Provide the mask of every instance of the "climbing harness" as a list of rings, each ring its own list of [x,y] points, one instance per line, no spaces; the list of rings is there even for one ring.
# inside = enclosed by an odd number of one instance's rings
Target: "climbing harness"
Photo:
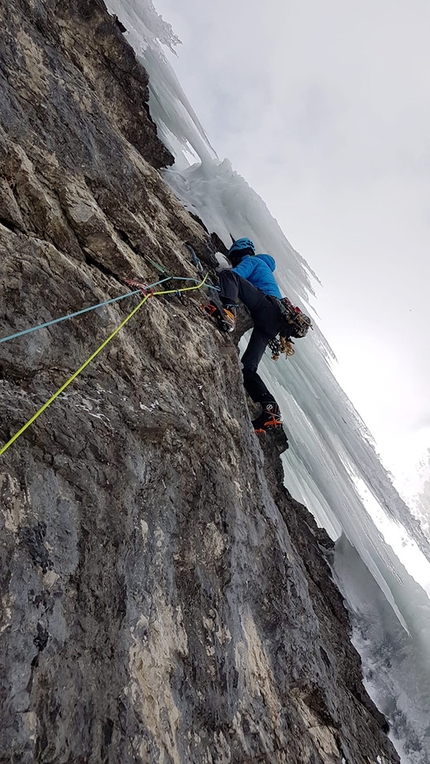
[[[305,337],[309,329],[313,329],[311,319],[296,306],[286,297],[276,301],[284,319],[281,329],[277,337],[269,341],[268,345],[272,353],[272,360],[278,361],[280,354],[284,354],[287,358],[293,356],[295,352],[293,347],[294,341],[290,338],[301,338]]]
[[[293,305],[293,304],[286,296],[278,301],[278,305],[285,320],[284,322],[285,326],[281,329],[280,334],[288,338],[294,337],[297,338],[301,338],[305,337],[310,327],[312,330],[313,328],[311,320],[299,307]]]
[[[132,311],[97,349],[79,368],[30,419],[0,450],[0,456],[4,454],[7,450],[36,420],[49,406],[77,377],[98,355],[139,310],[150,297],[157,295],[164,295],[174,293],[178,291],[183,292],[199,289],[204,285],[207,278],[207,274],[201,282],[194,286],[184,287],[178,290],[165,290],[147,293],[139,303]]]

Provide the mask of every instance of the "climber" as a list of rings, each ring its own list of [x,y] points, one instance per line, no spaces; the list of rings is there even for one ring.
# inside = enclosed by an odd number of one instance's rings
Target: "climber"
[[[253,421],[254,431],[261,432],[281,426],[282,422],[279,406],[257,372],[259,363],[269,342],[276,337],[281,328],[283,319],[279,304],[281,294],[273,273],[276,267],[274,258],[267,254],[256,255],[254,243],[245,237],[235,241],[231,247],[227,256],[233,267],[221,270],[219,274],[220,296],[223,307],[218,323],[222,330],[230,332],[235,328],[239,298],[249,310],[254,323],[254,327],[249,343],[242,357],[244,387],[253,401],[261,404],[263,412]]]

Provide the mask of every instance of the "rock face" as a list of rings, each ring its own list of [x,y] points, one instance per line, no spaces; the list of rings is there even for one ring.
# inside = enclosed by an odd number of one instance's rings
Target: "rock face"
[[[282,485],[282,469],[275,440],[269,437],[261,444],[252,432],[234,342],[216,332],[200,310],[201,290],[184,297],[153,297],[103,351],[0,458],[1,534],[1,762],[95,764],[264,762],[373,764],[399,761],[385,734],[386,723],[363,690],[359,658],[350,643],[348,618],[327,566],[328,543],[305,508],[294,501]],[[0,55],[0,169],[1,337],[125,293],[123,278],[130,276],[152,283],[168,275],[198,278],[185,242],[190,242],[203,260],[210,249],[210,237],[169,192],[157,169],[173,160],[158,138],[147,108],[147,76],[100,0],[11,0],[0,5],[2,44]],[[138,303],[133,297],[0,345],[0,444],[9,440],[96,349]]]

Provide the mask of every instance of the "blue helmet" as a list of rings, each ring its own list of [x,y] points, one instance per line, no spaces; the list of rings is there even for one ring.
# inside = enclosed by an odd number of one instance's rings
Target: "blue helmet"
[[[251,249],[253,254],[255,255],[255,245],[250,239],[246,238],[241,238],[236,240],[230,248],[228,254],[229,256],[234,253],[240,254],[242,251],[246,250]]]

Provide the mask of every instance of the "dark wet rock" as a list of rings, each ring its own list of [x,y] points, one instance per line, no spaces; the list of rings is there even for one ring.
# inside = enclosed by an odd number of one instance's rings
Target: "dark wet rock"
[[[385,722],[364,691],[359,659],[349,640],[350,623],[326,561],[329,544],[307,510],[285,490],[277,438],[267,437],[261,447],[252,430],[233,339],[218,333],[199,307],[204,298],[200,290],[185,297],[152,297],[105,349],[0,458],[1,712],[0,761],[89,764],[265,762],[363,764],[398,761],[383,731]],[[157,171],[171,161],[147,112],[147,78],[117,24],[98,0],[64,2],[11,0],[0,5],[3,45],[0,50],[0,331],[3,336],[125,293],[124,278],[131,276],[151,284],[167,274],[198,278],[187,242],[202,260],[214,251],[214,239],[182,208]],[[140,297],[134,297],[0,345],[0,443],[15,434],[127,316]]]

